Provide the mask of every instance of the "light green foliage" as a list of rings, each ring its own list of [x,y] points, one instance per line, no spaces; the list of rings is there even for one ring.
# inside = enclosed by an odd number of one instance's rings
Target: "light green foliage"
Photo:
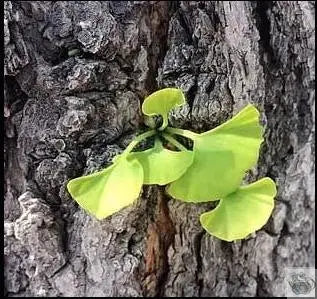
[[[228,121],[214,129],[194,137],[194,162],[182,177],[174,182],[167,188],[167,192],[173,197],[188,202],[201,202],[217,200],[231,193],[237,189],[240,184],[245,172],[256,164],[260,145],[263,140],[262,135],[262,129],[259,124],[259,114],[254,106],[248,105],[234,117]]]
[[[231,119],[216,128],[201,134],[181,129],[168,127],[168,114],[171,109],[185,104],[185,98],[181,90],[176,88],[165,88],[154,93],[147,97],[142,106],[142,111],[146,115],[145,124],[152,129],[137,136],[122,153],[113,159],[113,164],[107,168],[94,174],[73,179],[67,185],[69,192],[82,208],[99,219],[105,218],[133,203],[138,197],[143,184],[150,184],[167,185],[167,191],[173,198],[187,202],[192,202],[196,203],[210,201],[221,200],[215,209],[200,216],[201,224],[207,232],[223,240],[230,241],[244,238],[249,234],[261,228],[267,221],[272,212],[276,191],[274,182],[270,178],[265,178],[247,186],[240,186],[246,171],[253,167],[257,163],[263,131],[259,123],[259,113],[254,106],[248,105]],[[132,152],[133,148],[141,141],[155,135],[155,147],[139,152]],[[193,143],[193,150],[190,150],[172,136],[178,135],[191,139]],[[155,121],[150,118],[154,115],[162,115],[163,123],[160,128],[155,129]],[[164,147],[161,138],[166,140],[169,146],[178,150],[172,150]]]
[[[161,115],[163,118],[163,123],[160,129],[161,130],[165,129],[168,124],[168,114],[171,109],[175,107],[183,105],[185,102],[185,98],[183,93],[181,89],[173,88],[166,88],[155,92],[148,96],[144,101],[142,107],[142,112],[146,115],[150,116],[155,115]]]
[[[143,183],[143,168],[137,160],[128,161],[125,157],[120,159],[117,159],[116,163],[105,169],[96,173],[90,175],[77,178],[70,181],[67,186],[70,193],[82,208],[86,210],[98,219],[102,219],[133,203],[135,199],[137,199]]]
[[[200,216],[200,222],[206,231],[220,239],[227,241],[231,241],[244,238],[259,229],[268,221],[274,206],[274,198],[276,194],[276,190],[275,183],[269,178],[263,178],[249,185],[240,187],[234,192],[223,198],[215,209]]]
[[[135,152],[130,154],[131,159],[135,158],[139,161],[143,168],[144,172],[144,184],[152,184],[165,185],[177,179],[184,174],[187,169],[191,164],[193,160],[193,151],[182,151],[178,152],[165,149],[160,141],[157,141],[154,148],[141,152]]]

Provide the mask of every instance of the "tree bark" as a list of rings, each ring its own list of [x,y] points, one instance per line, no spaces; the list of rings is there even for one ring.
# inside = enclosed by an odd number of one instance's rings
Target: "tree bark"
[[[5,79],[4,115],[5,119],[4,155],[5,165],[4,181],[5,185],[4,218],[5,292],[7,296],[229,296],[284,296],[284,272],[286,267],[314,267],[314,208],[315,94],[314,90],[315,6],[314,1],[108,1],[104,2],[86,1],[6,1],[4,5]],[[224,242],[207,234],[199,224],[199,215],[211,207],[207,204],[188,204],[168,198],[164,191],[155,186],[146,186],[136,203],[105,220],[98,221],[79,208],[64,188],[68,180],[106,167],[117,153],[121,152],[142,126],[141,104],[145,96],[160,88],[176,86],[184,90],[187,100],[186,106],[172,112],[170,120],[171,125],[199,132],[211,129],[227,120],[248,103],[252,103],[259,109],[265,132],[258,165],[248,173],[245,182],[251,182],[267,175],[277,182],[278,190],[273,215],[263,228],[245,240],[233,242]]]

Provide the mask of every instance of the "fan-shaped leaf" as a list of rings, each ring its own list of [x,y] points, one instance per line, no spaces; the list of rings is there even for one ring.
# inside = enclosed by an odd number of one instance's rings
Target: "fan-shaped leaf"
[[[225,196],[235,191],[239,186],[246,171],[256,164],[258,157],[260,145],[263,141],[262,134],[262,129],[259,123],[259,113],[254,106],[248,105],[230,120],[212,130],[197,135],[194,139],[194,161],[183,176],[169,185],[166,191],[173,197],[188,202],[202,202],[216,200]]]
[[[221,200],[217,207],[212,211],[204,213],[200,216],[200,221],[205,230],[211,234],[222,240],[231,241],[244,238],[264,226],[268,220],[272,212],[274,205],[274,198],[276,195],[276,187],[274,182],[269,178],[263,178],[247,186],[241,186],[238,190]]]
[[[85,176],[70,180],[67,186],[69,192],[82,208],[86,210],[97,218],[102,219],[133,203],[134,201],[139,195],[143,180],[143,172],[142,167],[137,160],[129,161],[124,158],[116,160],[116,163],[101,171]]]
[[[142,111],[144,114],[149,116],[154,115],[161,115],[163,118],[163,123],[160,129],[163,130],[167,126],[168,122],[168,114],[171,109],[175,107],[183,105],[185,102],[185,98],[183,93],[181,89],[175,88],[166,88],[155,92],[148,96],[144,101],[142,107]]]
[[[169,150],[162,146],[161,142],[156,142],[154,148],[146,150],[142,152],[134,152],[130,153],[129,157],[135,158],[139,161],[143,168],[144,174],[144,184],[153,184],[164,185],[169,183],[177,179],[184,174],[187,169],[191,164],[193,160],[193,151],[182,151],[178,152]]]

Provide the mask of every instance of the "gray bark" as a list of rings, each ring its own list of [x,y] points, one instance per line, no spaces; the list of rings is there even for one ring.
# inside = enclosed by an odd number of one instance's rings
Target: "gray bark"
[[[313,1],[283,1],[279,2],[239,1],[169,1],[94,2],[8,1],[4,3],[5,81],[4,113],[5,119],[5,178],[4,224],[5,290],[7,296],[278,296],[284,296],[284,271],[286,267],[314,267],[314,208],[315,186],[314,179],[315,63],[314,56],[315,5]],[[158,89],[167,86],[180,86],[186,94],[187,104],[182,108],[174,111],[170,118],[171,125],[199,132],[211,129],[228,119],[248,103],[254,103],[261,113],[261,120],[266,130],[258,166],[248,173],[246,183],[268,175],[277,182],[278,190],[273,215],[265,227],[245,240],[228,243],[208,235],[199,225],[199,215],[210,208],[209,204],[193,205],[170,199],[156,186],[144,187],[138,202],[105,220],[97,221],[79,208],[65,189],[67,180],[107,167],[116,153],[120,153],[142,126],[141,104],[145,96]]]

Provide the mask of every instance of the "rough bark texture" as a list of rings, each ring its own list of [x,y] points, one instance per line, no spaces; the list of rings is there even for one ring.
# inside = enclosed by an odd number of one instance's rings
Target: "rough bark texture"
[[[284,269],[291,266],[314,267],[314,207],[315,188],[314,177],[315,63],[314,56],[315,4],[311,1],[268,2],[256,1],[200,1],[133,1],[129,2],[61,1],[8,1],[4,3],[5,81],[4,113],[5,119],[5,231],[5,291],[8,296],[238,296],[284,296]],[[199,132],[219,125],[248,103],[254,103],[260,111],[265,130],[265,138],[258,166],[247,175],[246,182],[268,175],[278,183],[278,194],[273,215],[265,227],[245,240],[229,243],[211,237],[200,227],[198,215],[208,210],[208,204],[192,205],[170,199],[156,186],[145,187],[136,204],[103,221],[97,221],[80,209],[64,188],[69,179],[106,167],[116,153],[120,153],[142,126],[141,104],[144,97],[157,89],[166,86],[179,86],[186,92],[187,104],[169,118],[172,125]]]

